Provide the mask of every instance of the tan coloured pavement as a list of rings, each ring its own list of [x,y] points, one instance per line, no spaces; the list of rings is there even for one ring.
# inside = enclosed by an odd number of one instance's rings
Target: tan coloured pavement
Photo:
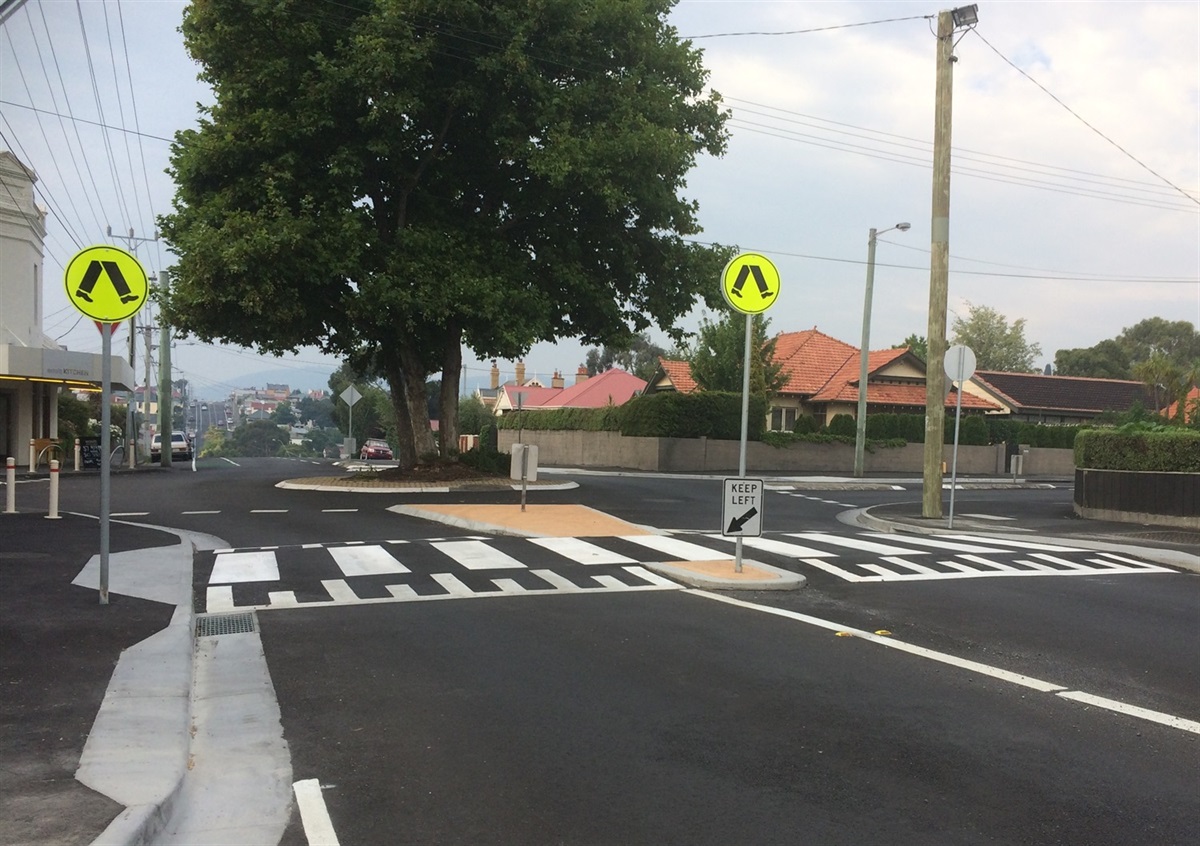
[[[575,504],[526,504],[524,511],[520,505],[472,504],[441,504],[425,503],[392,507],[395,512],[475,530],[530,537],[612,537],[659,534],[658,532],[619,519],[598,510]],[[742,572],[736,572],[735,561],[723,560],[663,562],[645,565],[675,579],[701,587],[756,589],[792,589],[804,585],[803,576],[765,565],[743,560]]]

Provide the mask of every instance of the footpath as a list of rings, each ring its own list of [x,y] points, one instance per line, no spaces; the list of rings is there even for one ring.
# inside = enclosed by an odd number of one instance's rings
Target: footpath
[[[99,525],[93,517],[69,514],[52,521],[43,510],[0,515],[0,675],[5,680],[0,710],[0,843],[94,843],[133,844],[169,839],[164,827],[173,814],[186,813],[196,745],[212,727],[199,726],[208,710],[196,700],[198,659],[191,593],[191,567],[194,550],[217,548],[220,539],[113,521],[110,534],[110,605],[98,602]],[[871,507],[845,516],[859,526],[888,532],[1030,534],[1123,551],[1166,565],[1200,572],[1200,533],[1065,518],[1060,514],[1009,521],[1002,515],[956,516],[953,528],[921,516],[917,501]],[[513,506],[441,506],[430,490],[432,504],[414,508],[408,513],[475,530],[516,534],[575,534],[629,531],[630,525],[583,506],[538,506],[534,490],[526,513]],[[731,562],[658,565],[659,571],[683,583],[718,590],[799,587],[804,577],[748,560],[742,574],[733,574]],[[290,788],[289,766],[277,764],[286,747],[273,749],[275,796]],[[252,822],[230,820],[225,835],[232,837],[255,831]],[[854,489],[854,480],[814,481],[815,489]],[[297,480],[293,487],[323,487],[312,480]],[[255,688],[253,696],[268,696],[270,692]],[[235,692],[244,698],[251,684]]]

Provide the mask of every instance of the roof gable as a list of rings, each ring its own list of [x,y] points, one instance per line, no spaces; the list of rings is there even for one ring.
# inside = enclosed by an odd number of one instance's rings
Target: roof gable
[[[699,387],[692,374],[689,361],[669,359],[660,356],[659,361],[661,371],[677,392],[682,393],[691,393],[697,391]]]
[[[542,403],[542,407],[553,407],[592,408],[603,407],[609,404],[621,405],[646,388],[646,381],[623,370],[614,368],[563,389],[557,389],[556,394]]]

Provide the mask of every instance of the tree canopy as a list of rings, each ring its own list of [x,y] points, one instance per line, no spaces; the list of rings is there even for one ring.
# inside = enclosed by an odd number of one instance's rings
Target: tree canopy
[[[1026,319],[1020,318],[1009,324],[1006,317],[991,307],[967,303],[967,317],[955,315],[952,325],[952,343],[968,346],[975,353],[978,369],[1009,372],[1033,372],[1037,369],[1034,361],[1042,352],[1040,345],[1027,341],[1025,337]]]
[[[1134,369],[1158,355],[1184,370],[1200,362],[1200,333],[1189,321],[1170,321],[1154,316],[1124,329],[1114,338],[1102,340],[1092,347],[1057,350],[1055,357],[1055,368],[1059,375],[1133,380],[1139,378]]]
[[[687,359],[696,382],[705,390],[739,392],[743,389],[745,349],[746,316],[726,308],[718,320],[702,318],[694,347],[688,352]],[[762,315],[752,317],[751,342],[750,394],[767,395],[777,392],[784,382],[781,366],[774,362],[775,339],[766,336],[770,321]]]
[[[898,349],[907,348],[925,363],[928,359],[928,343],[925,336],[912,333],[899,344],[892,346],[892,349]]]
[[[666,330],[710,292],[725,257],[722,251],[683,240],[699,231],[696,204],[680,194],[698,155],[724,152],[726,118],[696,49],[665,22],[674,0],[543,0],[532,4],[455,0],[365,0],[333,5],[287,0],[261,5],[232,0],[193,0],[182,21],[185,44],[216,96],[194,129],[177,133],[170,162],[177,187],[173,210],[161,219],[162,232],[179,258],[165,315],[181,332],[283,354],[310,343],[384,376],[394,407],[402,466],[433,448],[425,395],[427,375],[441,371],[442,444],[455,445],[462,345],[483,357],[519,358],[535,342],[566,337],[602,344],[655,325]]]
[[[649,383],[659,365],[659,359],[667,354],[667,350],[653,342],[647,332],[641,332],[605,345],[602,350],[595,348],[589,349],[586,355],[585,365],[589,376],[593,376],[618,366]]]

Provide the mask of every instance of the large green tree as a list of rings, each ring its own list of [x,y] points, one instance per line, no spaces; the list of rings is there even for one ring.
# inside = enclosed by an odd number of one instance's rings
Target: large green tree
[[[653,342],[649,334],[644,331],[605,345],[602,350],[594,347],[587,352],[585,362],[589,376],[593,376],[618,366],[647,382],[652,378],[659,365],[659,359],[667,354],[667,350]]]
[[[1042,353],[1040,345],[1027,341],[1025,334],[1026,319],[1020,318],[1009,324],[1006,317],[991,307],[967,303],[967,313],[965,317],[956,315],[952,323],[952,343],[968,346],[975,353],[978,370],[1013,372],[1032,372],[1036,370],[1035,359]]]
[[[716,320],[702,318],[693,348],[688,351],[687,359],[696,382],[705,390],[741,392],[743,388],[746,328],[746,316],[727,308]],[[775,338],[769,338],[767,332],[770,320],[761,315],[752,317],[751,343],[750,393],[758,395],[769,395],[778,391],[785,381],[781,366],[774,361]]]
[[[1055,357],[1055,368],[1059,375],[1124,379],[1142,379],[1138,374],[1138,367],[1157,357],[1165,360],[1150,368],[1160,370],[1168,362],[1178,369],[1186,372],[1200,363],[1200,333],[1189,321],[1169,321],[1163,318],[1151,317],[1125,328],[1114,338],[1102,340],[1092,347],[1057,350]]]
[[[683,240],[699,231],[696,204],[680,194],[698,155],[723,153],[725,116],[718,95],[708,92],[700,54],[665,21],[674,0],[358,0],[337,4],[294,1],[193,0],[183,16],[184,42],[216,95],[195,130],[180,131],[173,146],[174,210],[162,219],[162,230],[179,258],[165,314],[182,332],[281,354],[311,343],[383,375],[394,407],[402,467],[433,448],[425,396],[427,376],[440,371],[442,446],[455,446],[462,346],[482,357],[518,358],[535,342],[569,336],[600,344],[655,325],[668,330],[714,287],[725,253]]]

